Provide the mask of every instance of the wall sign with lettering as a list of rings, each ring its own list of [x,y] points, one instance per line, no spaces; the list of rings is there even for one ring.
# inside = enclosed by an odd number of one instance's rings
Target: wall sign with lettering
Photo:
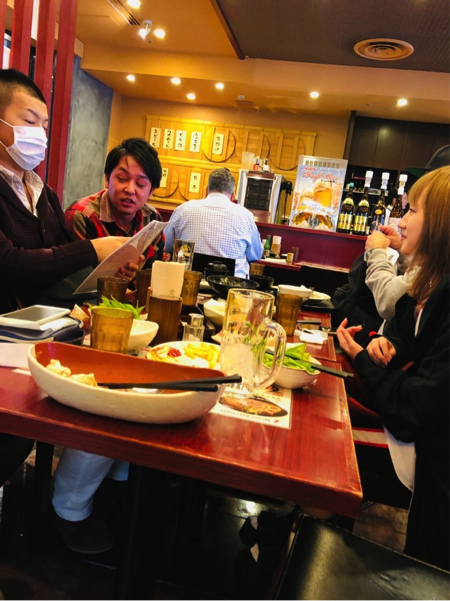
[[[190,147],[190,152],[200,152],[201,141],[202,133],[200,132],[192,132],[191,136]]]
[[[216,133],[215,135],[214,133],[212,152],[213,155],[222,155],[223,152],[224,134]]]
[[[178,130],[177,129],[176,135],[175,150],[179,151],[183,151],[185,150],[186,138],[186,131]]]
[[[151,128],[149,144],[155,148],[159,148],[160,144],[161,129],[156,127]]]
[[[174,129],[165,129],[164,131],[164,135],[163,148],[166,149],[171,150],[173,147]]]
[[[201,178],[202,174],[198,172],[191,172],[190,178],[189,191],[191,193],[198,193],[200,189]]]
[[[167,167],[163,167],[162,170],[162,175],[160,185],[159,187],[161,188],[165,188],[167,187],[168,169]]]

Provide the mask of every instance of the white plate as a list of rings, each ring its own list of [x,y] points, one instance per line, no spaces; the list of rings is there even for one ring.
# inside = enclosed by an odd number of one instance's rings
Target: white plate
[[[169,347],[177,350],[181,352],[181,357],[168,357],[165,362],[202,368],[206,368],[210,367],[214,369],[220,369],[217,352],[217,362],[210,366],[208,360],[199,357],[193,358],[190,357],[185,354],[185,348],[189,345],[200,348],[202,343],[198,342],[180,341],[174,341],[161,344],[151,348],[148,352],[144,350],[144,356],[148,359],[152,358],[149,354],[149,352],[166,347]],[[215,344],[205,343],[212,347],[218,351],[220,350],[220,346]]]
[[[313,291],[310,296],[309,299],[312,300],[331,300],[331,297],[328,295],[324,293],[316,292],[318,291]]]
[[[226,301],[221,299],[217,300],[211,299],[204,303],[203,307],[205,315],[214,325],[218,327],[222,327],[224,319],[226,307]]]

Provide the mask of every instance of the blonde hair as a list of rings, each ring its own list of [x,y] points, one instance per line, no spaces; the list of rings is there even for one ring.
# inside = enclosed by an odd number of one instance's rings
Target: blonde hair
[[[413,186],[407,196],[411,207],[415,208],[421,198],[424,217],[422,231],[415,250],[409,264],[409,270],[420,266],[410,285],[409,292],[418,302],[424,302],[431,294],[440,282],[450,272],[450,165],[435,170],[421,177]]]

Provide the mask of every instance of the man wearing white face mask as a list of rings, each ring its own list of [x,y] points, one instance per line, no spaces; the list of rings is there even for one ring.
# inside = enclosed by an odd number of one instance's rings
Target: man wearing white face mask
[[[38,292],[43,288],[52,286],[81,270],[95,266],[125,242],[126,238],[112,236],[94,240],[77,240],[68,227],[57,196],[33,170],[44,158],[47,144],[48,113],[44,97],[34,82],[21,72],[11,69],[0,71],[0,276],[2,283],[0,294],[0,314],[17,307],[17,301],[26,306],[34,303]],[[53,501],[56,514],[55,522],[65,542],[74,550],[87,553],[98,553],[106,550],[114,544],[109,529],[92,515],[94,494],[106,475],[122,481],[127,478],[127,465],[107,458],[65,448],[55,475],[55,495]],[[10,459],[12,438],[0,433],[0,466]],[[139,266],[128,264],[120,269],[131,280]],[[26,456],[30,448],[30,441],[22,440],[22,461]],[[17,448],[15,466],[19,464],[20,454]]]
[[[126,241],[121,237],[112,237],[89,241],[76,240],[65,221],[58,198],[33,170],[44,159],[47,143],[48,112],[43,95],[31,79],[16,70],[0,70],[0,275],[4,284],[0,297],[0,314],[17,307],[17,298],[23,306],[35,303],[41,290],[57,285],[63,280],[82,270],[93,268]],[[122,268],[128,279],[132,279],[138,266],[130,264]]]

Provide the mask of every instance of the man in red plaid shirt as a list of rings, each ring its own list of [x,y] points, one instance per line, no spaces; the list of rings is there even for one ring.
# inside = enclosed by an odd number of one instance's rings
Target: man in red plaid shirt
[[[142,138],[128,138],[109,152],[105,165],[105,189],[90,196],[74,202],[66,211],[66,221],[79,238],[90,240],[107,236],[122,236],[131,237],[153,220],[163,221],[157,210],[149,204],[152,192],[159,187],[162,173],[157,151]],[[163,260],[165,239],[163,233],[147,251],[145,267],[150,267],[154,260]]]

